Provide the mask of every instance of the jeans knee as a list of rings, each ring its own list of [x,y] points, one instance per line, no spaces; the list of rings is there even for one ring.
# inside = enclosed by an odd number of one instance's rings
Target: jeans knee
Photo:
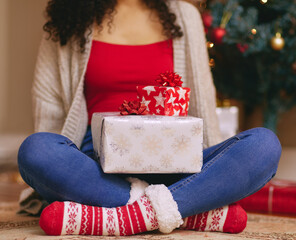
[[[38,152],[43,150],[42,149],[42,145],[47,145],[46,141],[50,136],[53,133],[42,132],[38,132],[40,133],[35,133],[27,137],[21,145],[18,152],[18,165],[20,169],[21,170],[30,168],[38,163],[38,156],[39,156]]]
[[[263,127],[259,127],[257,128],[251,129],[253,137],[254,138],[255,138],[254,142],[257,148],[258,148],[262,155],[263,164],[265,164],[274,170],[274,174],[276,172],[280,158],[282,150],[281,144],[277,136],[274,132],[269,129]]]

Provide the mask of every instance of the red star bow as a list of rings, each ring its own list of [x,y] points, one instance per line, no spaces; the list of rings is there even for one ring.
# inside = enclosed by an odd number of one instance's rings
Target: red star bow
[[[123,115],[144,115],[148,114],[147,108],[146,105],[137,100],[132,101],[128,102],[129,101],[124,100],[122,104],[119,108],[120,114]]]
[[[180,86],[181,87],[183,83],[181,80],[182,77],[176,73],[175,72],[171,72],[167,71],[167,72],[159,74],[159,78],[155,80],[157,81],[156,82],[163,86],[167,86],[172,87]]]

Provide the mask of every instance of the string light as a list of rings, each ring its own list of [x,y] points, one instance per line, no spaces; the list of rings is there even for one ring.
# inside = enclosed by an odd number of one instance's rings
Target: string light
[[[256,35],[257,31],[254,27],[251,31],[252,34],[255,35]]]
[[[212,42],[207,42],[207,47],[209,48],[213,48],[214,47],[214,43]]]
[[[269,0],[260,0],[261,4],[266,4],[268,1]]]

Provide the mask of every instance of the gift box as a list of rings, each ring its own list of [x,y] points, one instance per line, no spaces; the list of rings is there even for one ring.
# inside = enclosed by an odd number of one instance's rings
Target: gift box
[[[200,172],[202,165],[202,159],[203,123],[202,119],[193,117],[180,117],[148,115],[133,115],[121,116],[117,113],[94,113],[91,122],[94,150],[101,164],[102,168],[105,173],[195,173]]]
[[[182,87],[181,76],[173,72],[167,72],[159,75],[159,78],[155,81],[161,86],[137,86],[137,90],[138,100],[145,104],[147,106],[147,110],[149,114],[156,115],[179,116],[187,116],[189,107],[190,92],[190,88]]]
[[[291,214],[296,214],[296,182],[292,181],[282,180],[274,179],[276,180],[272,180],[268,183],[261,189],[257,192],[243,199],[238,202],[246,211],[266,213]]]
[[[239,112],[238,107],[234,106],[230,106],[228,107],[217,107],[216,109],[216,113],[218,117],[219,125],[221,132],[223,140],[225,140],[237,134],[238,133],[239,123],[239,115],[238,117]]]
[[[189,88],[177,87],[152,86],[137,86],[138,99],[147,106],[147,111],[148,109],[149,114],[157,115],[178,116],[187,116],[189,107],[190,90]]]

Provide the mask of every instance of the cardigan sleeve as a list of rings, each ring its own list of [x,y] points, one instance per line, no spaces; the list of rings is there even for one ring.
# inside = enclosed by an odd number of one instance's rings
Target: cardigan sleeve
[[[34,119],[34,131],[37,132],[45,131],[46,132],[61,133],[62,128],[65,120],[65,112],[63,107],[63,103],[61,95],[61,89],[59,69],[58,58],[58,49],[57,43],[51,40],[46,39],[47,34],[44,33],[40,44],[36,62],[33,82],[32,91],[33,121]]]
[[[216,90],[214,85],[211,71],[209,65],[209,59],[203,25],[199,11],[193,5],[186,2],[179,2],[183,12],[184,22],[185,22],[187,39],[189,50],[191,56],[190,59],[192,75],[195,87],[194,92],[197,96],[196,108],[198,117],[201,117],[204,121],[204,148],[220,143],[222,140],[216,112]]]

